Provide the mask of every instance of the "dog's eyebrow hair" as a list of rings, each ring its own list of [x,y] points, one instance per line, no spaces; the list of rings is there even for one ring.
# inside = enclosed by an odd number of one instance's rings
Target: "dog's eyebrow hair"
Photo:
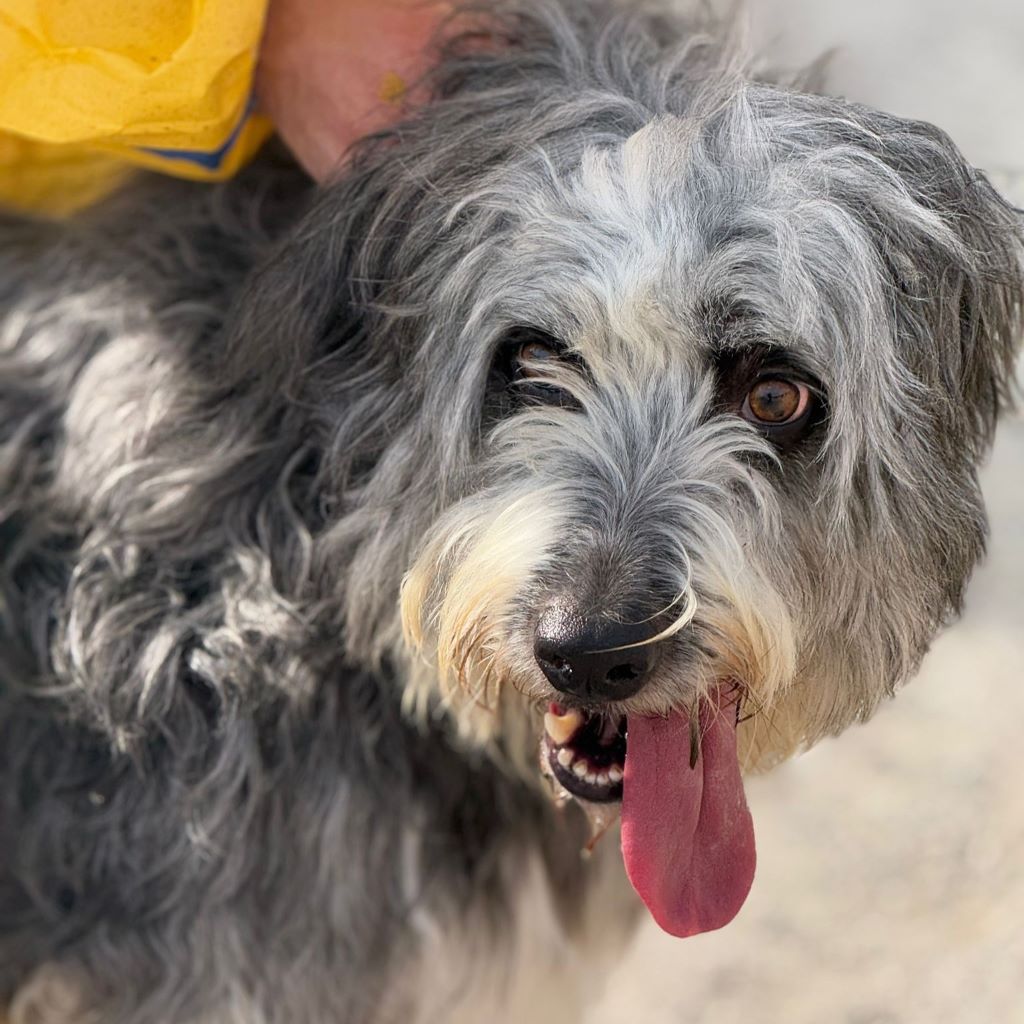
[[[777,339],[777,335],[765,321],[763,315],[745,302],[734,302],[719,298],[699,304],[695,312],[697,324],[706,333],[710,346],[716,350],[736,350],[746,348],[782,348]]]
[[[762,341],[748,339],[745,343],[717,346],[710,351],[709,361],[723,384],[729,377],[736,377],[737,368],[743,368],[742,377],[749,378],[762,370],[779,369],[803,378],[819,393],[824,393],[825,389],[821,379],[821,373],[809,364],[799,352],[766,339]]]
[[[745,359],[764,361],[778,360],[789,362],[794,360],[793,350],[777,343],[774,339],[761,335],[746,335],[733,338],[714,338],[709,346],[710,357],[713,362],[720,363],[728,360],[737,361]]]

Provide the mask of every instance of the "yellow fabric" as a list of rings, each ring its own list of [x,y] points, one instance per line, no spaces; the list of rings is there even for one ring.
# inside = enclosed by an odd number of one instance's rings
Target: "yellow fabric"
[[[153,167],[186,177],[212,179],[228,177],[254,152],[271,131],[265,118],[246,116],[267,0],[0,0],[0,201],[61,214],[98,197],[124,177],[127,163]],[[199,161],[153,153],[150,148],[214,154],[230,143],[213,168]]]

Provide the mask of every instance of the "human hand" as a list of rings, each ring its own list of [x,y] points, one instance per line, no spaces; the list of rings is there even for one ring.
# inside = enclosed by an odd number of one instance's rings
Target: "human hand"
[[[256,81],[256,92],[262,110],[268,114],[297,159],[316,180],[324,180],[339,166],[349,145],[363,135],[387,124],[397,113],[397,106],[409,82],[423,70],[426,45],[451,8],[447,0],[270,0]]]

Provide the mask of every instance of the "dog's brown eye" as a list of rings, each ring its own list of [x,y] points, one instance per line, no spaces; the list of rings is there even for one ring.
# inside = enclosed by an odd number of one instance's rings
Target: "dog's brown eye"
[[[577,408],[577,402],[571,393],[571,380],[575,374],[585,375],[585,368],[580,358],[566,343],[539,328],[523,326],[511,329],[498,350],[492,369],[491,383],[500,388],[508,402],[508,412],[539,405],[557,406],[563,408]]]
[[[516,353],[517,370],[520,377],[529,378],[542,376],[548,368],[560,358],[559,352],[553,346],[537,340],[531,340],[521,344]]]
[[[757,425],[775,427],[794,423],[802,418],[809,409],[811,398],[810,389],[804,384],[782,378],[767,378],[759,381],[748,392],[741,410],[742,417]]]

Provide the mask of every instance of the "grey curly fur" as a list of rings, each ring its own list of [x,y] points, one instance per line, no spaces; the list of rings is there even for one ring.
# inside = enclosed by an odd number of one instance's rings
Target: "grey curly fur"
[[[684,539],[690,553],[725,535],[746,548],[792,637],[790,662],[779,666],[777,719],[750,757],[764,764],[866,715],[914,669],[936,630],[956,609],[985,535],[976,471],[1007,399],[1022,293],[1020,220],[938,129],[753,77],[723,30],[710,19],[553,1],[487,13],[488,46],[472,31],[450,42],[429,80],[431,100],[399,126],[362,143],[340,181],[318,191],[273,152],[223,188],[146,179],[69,224],[0,217],[0,1002],[54,964],[76,995],[52,1020],[155,1024],[205,1020],[310,1023],[419,1019],[410,966],[426,942],[418,914],[480,936],[478,959],[498,961],[517,882],[507,866],[540,850],[571,934],[589,877],[578,861],[581,821],[554,812],[532,782],[507,765],[521,755],[509,733],[473,747],[434,690],[422,717],[402,713],[414,662],[398,613],[402,579],[466,507],[488,516],[527,480],[580,481],[561,512],[590,538],[621,530],[622,498],[653,483],[629,469],[671,440],[708,488],[649,510],[621,564],[658,564],[674,540],[652,540],[654,525],[707,508],[706,534]],[[809,451],[780,459],[736,421],[714,416],[701,355],[735,327],[797,351],[827,388],[828,417]],[[495,344],[522,321],[557,331],[623,383],[578,385],[586,422],[570,437],[566,412],[509,418],[493,432],[484,396]],[[697,339],[647,392],[629,387],[629,347],[587,350],[611,322],[624,281],[651,250],[667,257],[651,270],[650,334]],[[546,696],[521,649],[533,595],[567,583],[550,558],[536,565],[509,627],[508,673],[521,691]],[[631,193],[622,147],[642,133],[643,201]],[[444,562],[426,599],[428,622],[456,565]],[[669,680],[650,700],[671,703],[680,683]],[[711,618],[694,623],[712,646],[720,636]],[[759,543],[746,536],[741,517],[766,529]],[[684,585],[705,586],[699,555]],[[558,552],[586,561],[575,537]],[[544,457],[526,467],[523,437]]]

